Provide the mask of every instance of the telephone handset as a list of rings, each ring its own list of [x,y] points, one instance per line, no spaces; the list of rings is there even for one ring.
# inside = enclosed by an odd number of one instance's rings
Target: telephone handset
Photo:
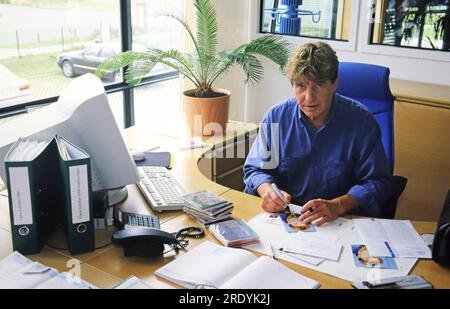
[[[170,233],[161,230],[151,228],[135,227],[118,231],[113,234],[113,242],[124,246],[124,255],[127,256],[152,257],[162,256],[164,251],[164,244],[174,245],[178,244],[178,240]]]

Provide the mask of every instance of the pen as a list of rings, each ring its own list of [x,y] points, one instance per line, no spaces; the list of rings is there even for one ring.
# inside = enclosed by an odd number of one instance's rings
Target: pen
[[[290,212],[292,211],[290,210],[288,202],[285,200],[281,192],[278,188],[275,183],[272,183],[271,186],[277,196],[282,200],[286,207],[289,211]]]
[[[267,241],[267,245],[269,252],[269,256],[273,259],[275,259],[275,255],[274,254],[272,245],[271,245],[270,241]]]

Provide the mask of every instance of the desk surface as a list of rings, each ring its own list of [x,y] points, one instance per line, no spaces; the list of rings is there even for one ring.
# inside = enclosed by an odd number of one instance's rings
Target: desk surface
[[[133,128],[124,131],[124,137],[129,147],[144,149],[151,143],[157,142],[160,146],[160,150],[168,150],[174,153],[173,173],[185,189],[190,192],[206,189],[210,190],[233,202],[236,206],[233,214],[234,218],[248,220],[262,211],[260,207],[260,199],[219,185],[205,178],[198,169],[197,163],[202,154],[209,150],[215,145],[245,133],[250,128],[234,123],[230,126],[226,136],[209,138],[205,138],[208,146],[202,149],[181,151],[177,149],[177,138],[158,135]],[[153,275],[154,271],[175,258],[174,254],[170,253],[161,258],[149,259],[124,257],[122,248],[115,245],[109,245],[104,248],[85,254],[74,256],[79,262],[80,277],[101,288],[111,288],[131,275],[135,275],[154,288],[174,288],[178,286]],[[430,260],[418,260],[411,273],[421,275],[433,284],[434,288],[450,288],[450,269],[442,267]],[[73,271],[73,264],[68,264],[72,258],[67,251],[53,249],[47,246],[40,254],[28,256],[32,259],[55,268],[61,271]],[[0,195],[0,259],[12,253],[8,203],[6,197]],[[290,268],[321,283],[321,288],[351,288],[350,282],[287,262],[280,261]],[[169,232],[174,232],[183,227],[197,225],[195,221],[181,211],[165,213],[160,216],[161,228]],[[129,198],[120,207],[144,214],[152,213],[135,185],[129,185]],[[413,221],[413,224],[419,233],[434,233],[436,226],[435,222],[423,222]],[[193,248],[206,239],[218,243],[208,231],[205,239],[192,239],[188,248]]]

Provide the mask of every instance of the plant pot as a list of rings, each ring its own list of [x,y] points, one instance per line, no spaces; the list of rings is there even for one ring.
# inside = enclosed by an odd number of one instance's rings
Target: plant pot
[[[213,135],[222,134],[226,131],[226,126],[228,121],[229,111],[229,105],[231,92],[227,90],[218,88],[213,88],[214,92],[226,94],[224,96],[205,98],[193,97],[192,95],[195,90],[188,90],[183,93],[183,100],[185,107],[186,117],[186,121],[193,135],[198,136],[205,135],[209,136]]]

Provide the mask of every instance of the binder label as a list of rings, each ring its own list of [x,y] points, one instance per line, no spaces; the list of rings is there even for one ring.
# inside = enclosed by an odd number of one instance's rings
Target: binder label
[[[76,224],[90,220],[89,207],[88,173],[87,169],[87,165],[81,165],[77,166],[69,166],[70,186],[71,202],[72,220],[72,224]]]
[[[9,168],[11,195],[13,214],[14,225],[29,225],[33,224],[32,209],[29,176],[28,167],[11,167]]]

